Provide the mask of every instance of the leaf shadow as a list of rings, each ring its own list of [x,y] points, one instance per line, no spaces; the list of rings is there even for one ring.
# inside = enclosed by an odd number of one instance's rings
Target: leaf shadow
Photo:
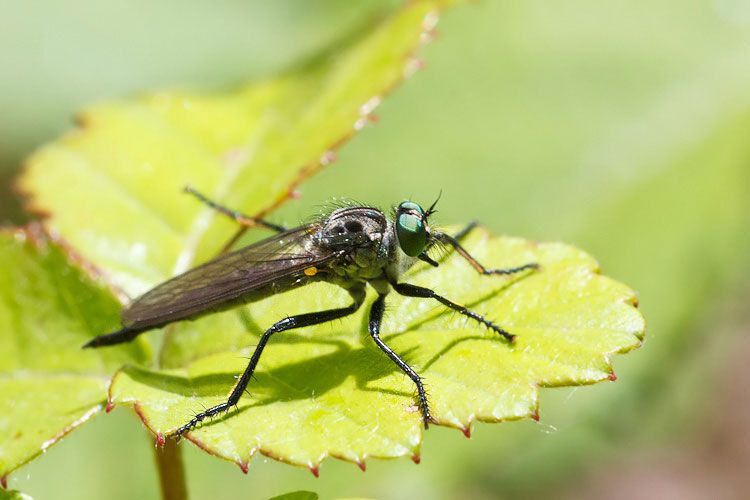
[[[395,372],[402,373],[399,367],[374,345],[370,346],[353,347],[351,343],[338,339],[313,339],[300,335],[287,335],[279,338],[277,344],[308,344],[334,346],[334,351],[267,369],[258,368],[247,387],[251,400],[245,395],[232,410],[202,423],[203,427],[212,425],[252,409],[279,403],[309,399],[314,400],[339,387],[350,377],[354,377],[354,383],[358,389],[368,392],[375,392],[410,398],[414,395],[414,391],[405,391],[371,386],[372,382],[388,376]],[[202,405],[200,400],[229,394],[240,374],[236,371],[205,374],[192,377],[173,373],[153,372],[130,364],[122,370],[137,383],[153,388],[158,391],[178,395],[199,405],[193,410],[197,412],[207,409],[210,405]],[[405,360],[417,350],[418,345],[399,353]],[[269,343],[266,349],[273,349],[273,345]]]

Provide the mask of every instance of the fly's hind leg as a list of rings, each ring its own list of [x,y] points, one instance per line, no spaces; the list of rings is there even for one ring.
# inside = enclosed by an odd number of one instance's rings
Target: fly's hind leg
[[[203,203],[215,210],[231,218],[241,225],[246,227],[259,226],[278,232],[283,232],[288,229],[284,226],[275,224],[256,217],[245,215],[237,211],[234,211],[210,199],[189,185],[185,187],[185,192],[194,196]]]
[[[364,300],[365,295],[364,288],[359,289],[349,289],[354,301],[350,306],[346,307],[311,313],[302,314],[288,317],[277,322],[264,332],[253,353],[247,367],[233,388],[226,402],[217,405],[197,414],[186,424],[169,434],[177,439],[194,428],[205,419],[226,411],[237,405],[249,382],[254,372],[263,350],[272,334],[298,328],[323,323],[344,317],[352,314],[358,310]]]

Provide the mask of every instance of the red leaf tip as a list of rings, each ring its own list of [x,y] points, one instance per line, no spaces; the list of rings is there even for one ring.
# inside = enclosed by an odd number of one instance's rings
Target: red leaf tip
[[[244,474],[246,474],[248,473],[249,465],[247,462],[238,462],[238,465],[241,469]]]
[[[310,466],[309,468],[313,475],[317,478],[319,477],[319,467],[317,466]]]
[[[412,455],[411,459],[415,464],[419,464],[421,461],[421,456],[417,454],[413,455]]]
[[[538,411],[539,410],[535,410],[533,414],[532,413],[531,418],[537,422],[541,421],[540,420],[540,417]]]
[[[112,401],[109,401],[106,407],[105,411],[108,413],[114,409],[115,405],[116,404]]]
[[[616,381],[617,379],[616,374],[615,376],[614,372],[611,372],[608,377],[611,381]]]
[[[360,469],[364,472],[366,471],[366,464],[363,459],[363,461],[357,461],[356,463]]]
[[[466,428],[461,429],[466,438],[471,438],[471,426],[467,426]]]
[[[156,442],[157,446],[162,447],[164,446],[165,442],[165,437],[164,435],[159,433],[159,434],[156,435]]]
[[[1,485],[3,489],[7,489],[7,475],[3,475],[5,476],[0,477],[0,485]]]

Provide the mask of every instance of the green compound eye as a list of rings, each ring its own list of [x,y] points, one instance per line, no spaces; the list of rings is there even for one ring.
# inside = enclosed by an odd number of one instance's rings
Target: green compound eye
[[[424,214],[423,210],[418,204],[408,201],[400,204],[396,211],[397,216],[396,223],[396,228],[399,244],[403,252],[412,257],[419,255],[425,248],[427,241],[427,231],[423,222]]]

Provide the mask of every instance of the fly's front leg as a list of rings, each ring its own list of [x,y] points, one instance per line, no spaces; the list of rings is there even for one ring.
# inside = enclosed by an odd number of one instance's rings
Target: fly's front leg
[[[227,411],[238,403],[248,384],[254,372],[263,350],[272,334],[288,330],[323,323],[344,317],[352,314],[358,310],[364,299],[364,289],[360,293],[351,293],[356,302],[347,307],[297,315],[282,319],[265,331],[255,349],[247,367],[235,385],[226,402],[217,405],[199,413],[186,424],[171,433],[173,437],[180,439],[182,435],[196,427],[199,423],[205,419]]]
[[[232,210],[208,198],[189,185],[185,187],[185,192],[194,196],[199,200],[213,209],[231,218],[244,227],[259,226],[279,232],[287,231],[286,227],[265,221],[261,219],[243,214],[237,211]]]
[[[489,328],[502,336],[510,342],[514,342],[515,336],[494,324],[493,322],[461,305],[457,304],[427,288],[407,283],[391,283],[392,286],[396,292],[402,295],[412,297],[431,298],[463,315],[473,319]]]
[[[381,293],[373,304],[370,311],[368,327],[369,333],[378,347],[404,372],[409,376],[416,385],[417,389],[419,404],[422,414],[425,428],[427,428],[430,422],[437,423],[432,417],[429,408],[426,392],[420,376],[387,345],[384,342],[380,337],[380,328],[385,309],[385,295]]]
[[[466,251],[460,244],[458,240],[462,238],[472,229],[478,224],[473,222],[454,237],[442,232],[434,232],[433,237],[437,240],[454,247],[459,254],[465,259],[480,273],[486,275],[508,275],[529,269],[539,269],[538,263],[530,263],[515,267],[504,269],[487,269]]]
[[[454,239],[458,241],[462,240],[465,237],[475,228],[480,224],[475,220],[470,222],[467,226],[453,236]]]

